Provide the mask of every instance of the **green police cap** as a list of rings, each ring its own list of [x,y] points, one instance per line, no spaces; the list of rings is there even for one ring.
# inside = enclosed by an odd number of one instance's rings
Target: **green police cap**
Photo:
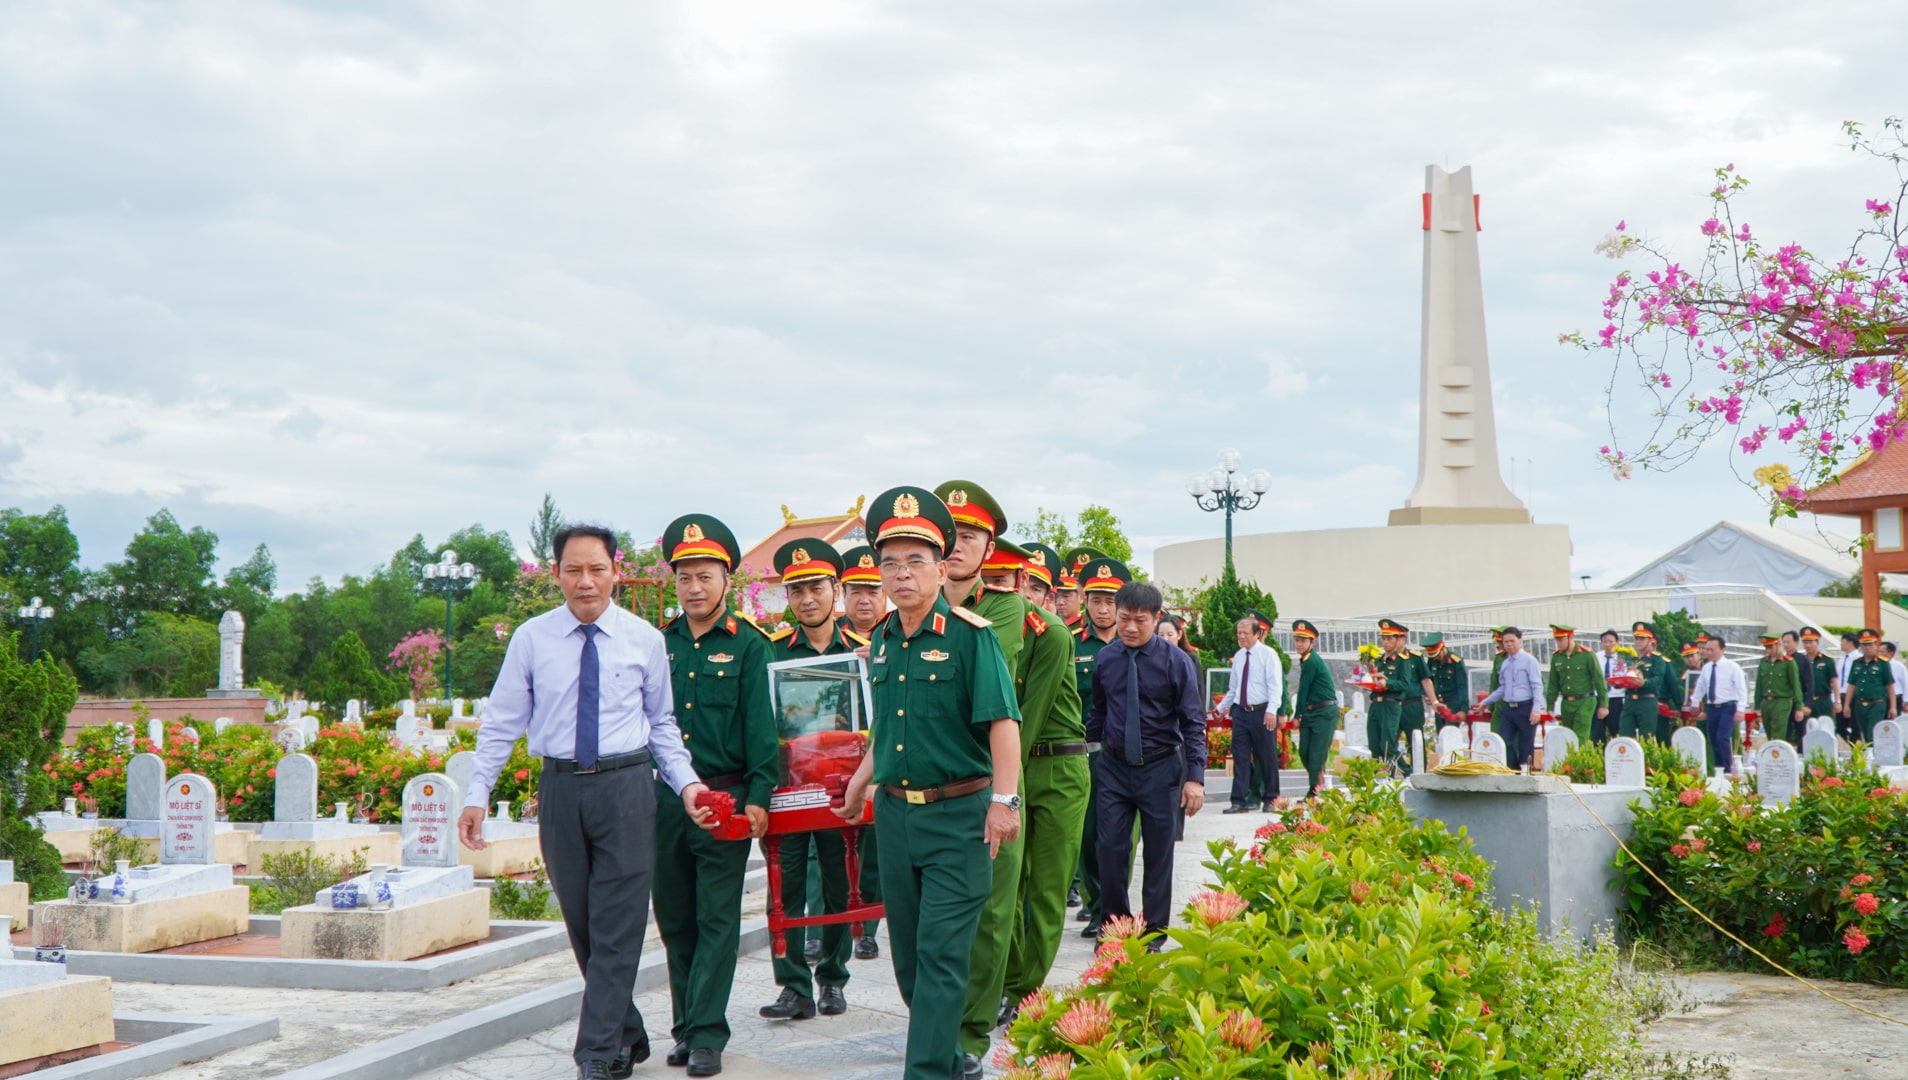
[[[1132,573],[1121,561],[1107,557],[1099,557],[1086,562],[1079,570],[1079,580],[1084,591],[1116,591],[1122,586],[1132,581]]]
[[[956,524],[962,524],[986,530],[994,537],[999,537],[1006,529],[1008,523],[999,503],[984,489],[970,481],[952,480],[937,486],[933,491],[943,501]]]
[[[818,577],[839,578],[844,566],[843,556],[825,541],[814,539],[796,539],[786,543],[773,555],[773,565],[776,573],[785,584]]]
[[[681,562],[699,558],[716,559],[732,570],[740,556],[740,550],[732,531],[717,518],[706,514],[686,514],[672,521],[662,534],[662,546],[666,560],[672,567]]]
[[[1028,565],[1029,551],[1018,544],[1005,538],[996,538],[994,553],[984,560],[982,567],[983,572],[1002,573],[1027,569]]]
[[[914,539],[926,542],[938,548],[944,556],[952,550],[955,537],[954,520],[942,500],[932,492],[920,487],[904,486],[886,491],[869,505],[864,525],[872,546],[878,550],[882,543],[895,539]]]
[[[1028,572],[1036,578],[1045,582],[1050,586],[1055,585],[1062,573],[1063,561],[1059,553],[1047,545],[1030,541],[1023,546],[1027,552]]]

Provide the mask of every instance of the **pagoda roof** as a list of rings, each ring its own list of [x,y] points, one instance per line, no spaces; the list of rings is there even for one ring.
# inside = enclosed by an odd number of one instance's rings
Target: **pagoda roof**
[[[1833,479],[1808,492],[1805,506],[1810,512],[1830,514],[1847,513],[1908,503],[1908,440],[1892,440],[1879,451],[1867,451]]]
[[[866,499],[863,495],[847,513],[829,516],[805,518],[797,517],[785,504],[781,507],[784,518],[784,525],[747,550],[739,561],[771,582],[779,582],[780,578],[773,570],[773,555],[790,540],[805,539],[824,541],[840,550],[866,541],[861,514]]]

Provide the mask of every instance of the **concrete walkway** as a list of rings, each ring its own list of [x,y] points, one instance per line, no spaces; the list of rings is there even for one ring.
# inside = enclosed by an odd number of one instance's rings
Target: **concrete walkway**
[[[777,996],[770,957],[764,952],[741,959],[728,1015],[733,1037],[724,1056],[724,1076],[735,1080],[821,1078],[832,1080],[890,1080],[901,1073],[907,1016],[894,982],[884,922],[880,935],[884,955],[878,960],[853,962],[847,993],[850,1009],[843,1015],[796,1022],[771,1022],[757,1018],[756,1009]],[[570,1056],[575,1024],[566,1023],[448,1068],[423,1075],[430,1080],[532,1080],[574,1077],[575,1067]],[[1183,906],[1212,876],[1201,864],[1208,856],[1206,842],[1225,836],[1246,839],[1267,817],[1258,813],[1223,816],[1224,801],[1187,822],[1187,840],[1178,846],[1175,858],[1175,907]],[[660,1061],[669,1046],[670,1003],[666,989],[637,998],[651,1032],[656,1055],[636,1072],[636,1076],[681,1076]],[[1079,937],[1080,923],[1070,921],[1050,983],[1075,981],[1090,961],[1093,943]]]

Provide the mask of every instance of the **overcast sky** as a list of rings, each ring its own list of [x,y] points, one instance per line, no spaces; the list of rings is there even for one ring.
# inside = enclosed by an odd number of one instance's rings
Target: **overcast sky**
[[[1182,490],[1228,444],[1275,481],[1241,532],[1381,525],[1415,478],[1424,165],[1474,166],[1501,449],[1539,520],[1571,525],[1578,573],[1616,577],[1719,519],[1763,514],[1716,453],[1675,474],[1615,482],[1597,465],[1607,368],[1555,343],[1560,330],[1593,330],[1614,265],[1591,250],[1616,222],[1698,253],[1710,168],[1731,161],[1755,182],[1742,212],[1761,236],[1832,248],[1857,228],[1864,197],[1892,193],[1892,178],[1848,152],[1837,125],[1908,110],[1898,56],[1908,17],[1900,4],[1791,5],[1562,4],[1521,19],[1498,4],[789,3],[409,4],[216,2],[14,4],[0,10],[0,506],[69,508],[89,565],[114,560],[142,519],[162,506],[218,532],[228,562],[267,542],[286,586],[374,567],[417,531],[433,540],[474,521],[521,539],[540,496],[648,539],[679,512],[712,511],[750,543],[780,522],[778,507],[822,515],[896,483],[968,478],[991,487],[1013,516],[1109,504],[1143,549],[1218,531]]]

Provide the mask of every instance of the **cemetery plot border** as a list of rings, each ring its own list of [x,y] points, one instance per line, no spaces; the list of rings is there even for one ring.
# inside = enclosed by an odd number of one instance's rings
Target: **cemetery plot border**
[[[209,1061],[219,1054],[277,1038],[281,1024],[276,1016],[207,1016],[114,1012],[115,1040],[136,1045],[31,1074],[47,1080],[114,1080],[155,1075],[188,1063]]]

